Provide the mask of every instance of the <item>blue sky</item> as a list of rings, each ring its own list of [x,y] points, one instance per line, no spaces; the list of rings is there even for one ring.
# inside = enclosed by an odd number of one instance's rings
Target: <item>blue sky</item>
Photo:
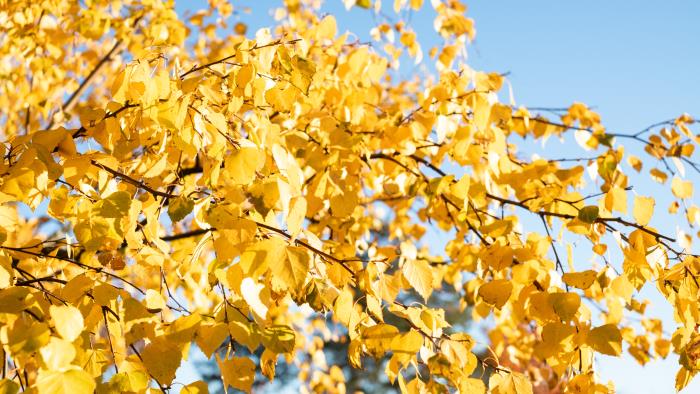
[[[468,15],[476,20],[477,38],[469,47],[469,65],[478,70],[508,72],[517,104],[541,107],[563,107],[577,100],[594,107],[602,116],[604,124],[613,132],[634,132],[656,122],[674,117],[684,112],[700,117],[700,53],[697,41],[700,36],[700,1],[612,1],[590,0],[585,2],[565,1],[547,1],[483,0],[467,1]],[[599,372],[604,379],[613,379],[619,393],[655,393],[672,391],[677,365],[676,358],[652,362],[643,368],[629,357],[618,359],[603,356],[598,358]],[[335,15],[341,32],[351,30],[364,40],[373,21],[367,10],[346,11],[339,0],[328,0],[322,9]],[[426,11],[412,15],[411,21],[426,54],[430,47],[438,44],[437,36],[433,31],[430,1],[425,0]],[[251,6],[253,13],[242,16],[241,20],[250,25],[250,35],[259,27],[269,26],[272,20],[266,7],[279,6],[279,1],[264,1],[256,5],[248,1],[240,1],[233,4]],[[658,195],[658,187],[641,178],[635,178],[635,190],[643,195],[654,195],[659,201],[654,220],[659,221],[670,201],[668,196]],[[674,326],[670,309],[662,299],[653,296],[653,289],[645,288],[643,294],[649,294],[652,302],[651,314],[663,317],[667,330],[673,331]],[[545,150],[557,149],[557,158],[567,153],[581,157],[581,149],[570,147],[571,140],[564,143],[548,142]],[[204,1],[177,1],[179,12],[204,5]],[[700,392],[700,379],[696,379],[684,392]],[[186,382],[194,380],[185,376],[194,372],[185,367],[178,380]],[[675,235],[675,223],[666,223],[660,229]],[[391,8],[393,1],[384,0],[384,7]],[[417,70],[401,68],[402,74]]]

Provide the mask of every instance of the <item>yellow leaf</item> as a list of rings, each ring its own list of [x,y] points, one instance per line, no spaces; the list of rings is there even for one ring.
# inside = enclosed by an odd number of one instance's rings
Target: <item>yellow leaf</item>
[[[478,293],[484,301],[488,304],[496,306],[498,309],[502,308],[509,298],[513,289],[513,287],[509,280],[503,279],[498,279],[487,283],[479,287]]]
[[[256,277],[262,274],[271,266],[283,264],[283,260],[288,258],[286,250],[287,244],[282,239],[273,237],[256,243],[246,249],[242,255],[239,262],[245,276]]]
[[[535,354],[542,359],[544,359],[568,352],[572,350],[574,346],[572,340],[576,332],[574,327],[569,325],[557,322],[547,324],[543,327],[541,337],[542,337],[542,341],[535,345]]]
[[[484,381],[480,379],[474,378],[465,378],[460,381],[460,393],[486,394],[486,387]]]
[[[620,356],[622,349],[622,335],[616,325],[612,324],[608,324],[594,328],[588,333],[587,344],[591,346],[597,352],[613,356]]]
[[[411,285],[424,299],[426,302],[432,291],[433,274],[430,266],[426,261],[422,260],[406,259],[402,268],[402,273],[406,279]]]
[[[627,213],[627,196],[626,191],[622,188],[617,186],[613,186],[606,194],[604,200],[606,209],[611,212],[614,210],[623,213]]]
[[[32,353],[38,350],[49,342],[50,336],[50,332],[46,323],[32,322],[25,322],[17,319],[8,334],[9,349],[11,353],[16,353],[23,352]]]
[[[460,180],[454,183],[450,187],[450,191],[453,195],[461,200],[465,200],[467,198],[470,186],[471,178],[467,175],[465,175],[460,178]]]
[[[60,306],[51,305],[50,310],[50,314],[55,326],[56,330],[62,338],[66,339],[67,341],[71,342],[78,338],[82,332],[84,327],[84,321],[80,310],[70,305]]]
[[[46,346],[41,348],[40,353],[44,363],[49,370],[63,370],[67,368],[76,356],[75,347],[69,342],[52,336],[49,342]]]
[[[224,390],[226,391],[229,386],[242,391],[250,392],[254,382],[255,372],[255,365],[253,361],[247,358],[241,358],[235,357],[234,358],[222,360],[217,353],[216,357],[218,365],[222,375]]]
[[[170,385],[175,377],[177,369],[179,368],[183,356],[181,348],[176,344],[163,337],[157,337],[154,341],[148,344],[141,353],[142,362],[148,373],[158,380],[159,384]]]
[[[654,209],[655,204],[655,200],[651,197],[635,196],[633,214],[635,221],[640,225],[644,226],[648,224],[652,216]]]
[[[563,321],[568,321],[573,319],[580,306],[581,302],[580,296],[578,294],[569,292],[570,293],[554,293],[550,294],[549,299],[552,304],[553,308]]]
[[[89,214],[80,218],[74,229],[76,237],[83,245],[87,249],[91,251],[107,247],[118,247],[123,241],[124,237],[124,233],[122,225],[122,218],[127,217],[132,199],[130,193],[123,191],[118,191],[99,201],[93,206]]]
[[[14,275],[14,270],[12,267],[12,258],[8,256],[4,255],[0,255],[0,290],[9,287],[13,283]]]
[[[198,380],[183,387],[179,394],[208,394],[209,392],[208,387],[206,382]]]
[[[195,340],[201,351],[209,358],[211,357],[214,352],[224,341],[229,334],[229,327],[224,323],[218,323],[211,325],[201,325],[198,330]]]
[[[414,354],[419,351],[423,344],[423,337],[418,331],[412,330],[405,333],[396,336],[392,339],[390,347],[394,353],[401,353]]]
[[[382,323],[365,329],[362,333],[362,338],[368,353],[376,358],[383,356],[391,347],[392,342],[395,337],[399,335],[399,330],[394,326]]]
[[[278,354],[268,349],[265,349],[262,354],[260,358],[260,365],[262,374],[267,377],[270,381],[274,380],[276,365]]]
[[[526,376],[520,373],[514,372],[503,372],[499,371],[496,373],[492,374],[489,380],[489,388],[492,394],[532,394],[533,392],[532,385]]]
[[[241,292],[244,299],[248,304],[256,317],[262,320],[266,319],[268,311],[268,307],[262,301],[260,295],[265,286],[256,282],[256,281],[248,276],[241,281]]]
[[[261,169],[265,162],[265,154],[249,141],[245,140],[241,142],[241,147],[226,157],[224,166],[227,174],[230,176],[232,182],[236,184],[250,184],[256,177],[256,172]]]
[[[140,392],[148,387],[151,378],[142,370],[130,370],[127,372],[120,372],[119,374],[115,374],[110,380],[110,388],[120,392]],[[105,361],[100,360],[100,364]]]
[[[351,341],[348,347],[348,361],[351,366],[358,369],[362,368],[362,342],[359,338]]]
[[[317,27],[317,37],[320,39],[333,39],[337,33],[337,25],[335,17],[331,15],[327,15],[319,23]]]
[[[679,370],[676,375],[675,382],[675,387],[677,392],[679,392],[685,388],[690,382],[697,372],[693,370],[689,370],[682,366]]]
[[[286,287],[293,293],[299,292],[304,284],[308,273],[310,257],[308,252],[305,248],[292,246],[287,246],[286,251],[287,257],[276,263],[271,263],[270,268],[273,275],[285,284]]]
[[[350,323],[351,315],[353,311],[353,296],[351,291],[346,289],[341,291],[339,295],[334,302],[333,311],[337,319],[347,327]]]
[[[156,313],[166,308],[165,300],[161,294],[157,291],[152,289],[147,289],[145,297],[145,302],[147,310],[152,313]]]
[[[276,353],[290,353],[293,351],[296,341],[296,335],[293,329],[287,326],[281,325],[274,325],[264,329],[261,334],[262,343],[265,348]]]
[[[584,290],[588,289],[593,283],[597,277],[597,273],[592,270],[587,270],[579,272],[571,273],[567,273],[563,274],[562,278],[565,283],[570,286],[578,288]]]
[[[295,197],[290,200],[289,212],[287,216],[287,228],[290,235],[295,238],[301,230],[306,213],[307,209],[307,204],[306,199],[302,196],[298,196],[300,197]]]
[[[0,290],[0,313],[17,313],[24,309],[26,300],[28,299],[29,290],[25,287],[9,287],[9,288]]]
[[[352,192],[348,192],[344,194],[339,194],[331,197],[330,202],[332,212],[332,216],[342,218],[347,217],[351,215],[358,204],[358,199],[356,194]]]
[[[9,379],[4,379],[0,380],[0,394],[16,394],[19,392],[20,388],[19,384]]]
[[[693,193],[693,186],[691,181],[684,181],[675,175],[672,181],[672,191],[674,195],[678,198],[688,198],[692,197]]]
[[[178,197],[170,200],[168,207],[168,215],[173,223],[175,223],[183,219],[193,210],[194,206],[193,200],[183,197]]]
[[[64,394],[91,394],[94,392],[96,385],[93,377],[83,370],[77,367],[63,372],[55,371],[47,371],[41,370],[37,379],[36,386],[40,393]]]

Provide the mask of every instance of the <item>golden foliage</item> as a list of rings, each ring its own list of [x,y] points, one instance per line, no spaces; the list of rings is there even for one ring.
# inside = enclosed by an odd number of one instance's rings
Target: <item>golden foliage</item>
[[[432,1],[435,28],[444,45],[429,52],[437,73],[396,80],[394,72],[407,57],[426,63],[419,38],[407,23],[378,23],[372,30],[373,48],[340,31],[333,15],[321,17],[314,1],[288,1],[275,12],[276,26],[250,34],[237,9],[225,1],[209,1],[210,7],[183,19],[171,1],[0,1],[0,118],[3,142],[0,146],[0,336],[5,368],[0,392],[35,389],[39,392],[145,392],[151,384],[168,391],[192,344],[219,364],[224,386],[250,392],[258,373],[272,381],[278,360],[302,363],[299,379],[315,391],[345,392],[343,372],[320,356],[325,337],[346,343],[348,364],[359,369],[367,355],[384,360],[389,380],[404,392],[459,390],[466,392],[533,393],[533,387],[574,392],[606,392],[611,386],[597,381],[593,359],[597,353],[619,356],[625,348],[641,363],[674,352],[680,354],[679,390],[700,370],[699,256],[690,254],[694,234],[664,235],[651,227],[656,200],[638,195],[628,210],[631,186],[624,163],[636,171],[660,161],[666,170],[651,167],[650,178],[676,199],[670,215],[681,206],[688,225],[700,224],[700,209],[693,202],[693,185],[684,170],[700,170],[693,153],[700,140],[691,129],[696,121],[686,114],[631,135],[608,133],[593,110],[576,102],[554,120],[497,101],[505,76],[473,70],[465,62],[464,48],[475,36],[474,24],[460,1]],[[518,155],[517,141],[572,136],[583,149],[596,152],[592,159],[525,158]],[[660,320],[648,317],[636,291],[647,283],[653,283],[675,309],[678,322],[670,335]],[[474,320],[492,317],[488,343],[477,343],[453,324],[454,309]],[[576,273],[572,242],[591,245],[592,262]],[[381,2],[346,0],[344,4],[383,16]],[[443,252],[435,249],[429,229],[451,234]],[[427,305],[445,291],[459,296],[459,305]],[[396,0],[393,12],[424,7],[422,0]],[[626,152],[620,142],[636,144],[646,152],[645,160]],[[207,392],[204,382],[184,382],[183,392]],[[264,349],[259,359],[238,356],[241,348]],[[627,324],[626,314],[641,314],[641,330]],[[612,250],[619,258],[620,273],[607,263]],[[585,174],[593,178],[596,192],[587,193]]]

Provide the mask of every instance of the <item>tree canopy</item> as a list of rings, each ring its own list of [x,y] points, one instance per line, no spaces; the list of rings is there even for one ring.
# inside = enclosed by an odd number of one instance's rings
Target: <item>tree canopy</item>
[[[274,379],[278,364],[295,365],[299,390],[345,393],[349,367],[374,376],[378,370],[400,392],[528,393],[537,392],[607,393],[615,386],[599,377],[595,357],[628,354],[642,364],[673,352],[680,356],[675,389],[682,389],[700,369],[700,258],[696,253],[700,208],[694,203],[694,180],[700,172],[694,119],[685,113],[631,133],[609,131],[594,110],[579,102],[562,109],[528,109],[503,98],[506,75],[469,68],[465,49],[475,37],[475,25],[460,0],[344,1],[346,7],[361,7],[373,25],[369,43],[339,29],[334,15],[323,15],[318,0],[286,0],[273,9],[274,26],[251,33],[245,22],[251,13],[267,13],[264,2],[250,10],[223,0],[209,0],[207,8],[184,15],[164,0],[0,0],[0,335],[3,363],[0,392],[32,391],[41,393],[208,392],[205,382],[178,382],[175,374],[194,346],[218,364],[224,388],[250,391],[253,384]],[[408,21],[411,12],[430,6],[441,45],[426,49]],[[531,155],[526,147],[549,138],[566,140],[583,154],[571,157]],[[645,285],[660,294],[674,308],[674,321],[661,321],[638,292]],[[655,196],[636,195],[632,179],[645,179],[673,200],[669,207],[657,205]],[[463,322],[491,320],[485,337],[470,336]],[[323,356],[328,343],[342,344],[345,361]],[[678,224],[674,235],[655,229],[668,221]],[[436,233],[448,241],[436,248]]]

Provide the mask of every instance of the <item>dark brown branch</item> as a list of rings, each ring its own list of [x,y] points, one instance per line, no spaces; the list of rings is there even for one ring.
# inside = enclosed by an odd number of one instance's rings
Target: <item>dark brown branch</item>
[[[100,267],[94,267],[73,259],[59,255],[54,256],[14,247],[0,245],[0,249],[3,249],[15,252],[27,254],[36,257],[51,259],[55,259],[73,264],[82,268],[99,273],[103,273],[108,276],[121,281],[124,283],[129,285],[140,293],[145,295],[145,291],[126,279],[123,278]]]
[[[212,228],[207,229],[198,229],[187,232],[180,233],[162,237],[160,239],[164,241],[174,241],[194,237],[205,234],[211,231],[216,231]]]
[[[113,360],[115,371],[115,373],[119,374],[119,371],[116,360],[116,356],[114,350],[110,333],[109,326],[108,328],[107,312],[105,307],[103,307],[102,310],[103,318],[107,335],[109,345]]]
[[[131,184],[136,187],[144,190],[155,196],[167,198],[176,198],[179,196],[154,189],[144,183],[137,180],[127,175],[110,168],[100,163],[95,160],[91,160],[92,165],[108,172],[114,176],[121,179],[126,182]]]

